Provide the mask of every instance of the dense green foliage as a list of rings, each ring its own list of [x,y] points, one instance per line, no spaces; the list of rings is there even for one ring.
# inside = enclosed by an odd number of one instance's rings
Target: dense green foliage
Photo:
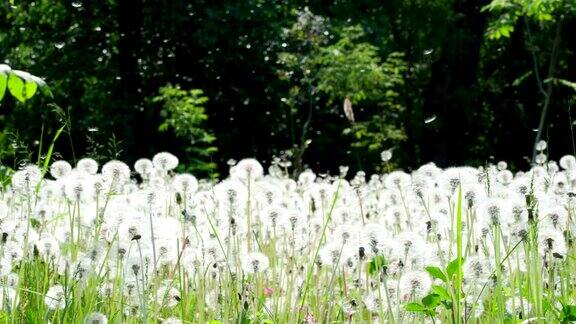
[[[206,162],[202,158],[210,158],[211,154],[217,151],[216,147],[210,146],[216,139],[210,132],[206,130],[203,124],[208,119],[203,106],[208,100],[200,89],[193,89],[188,91],[182,90],[178,87],[166,86],[160,89],[160,95],[153,98],[153,102],[164,102],[163,109],[160,114],[163,120],[158,129],[162,132],[172,130],[177,137],[183,139],[188,161],[187,169],[192,172],[214,172],[216,165],[212,162]]]
[[[224,169],[226,160],[251,155],[263,159],[275,154],[291,160],[296,171],[308,165],[336,171],[340,163],[373,171],[379,164],[379,150],[394,147],[394,162],[408,167],[432,160],[441,165],[464,163],[483,164],[495,158],[509,160],[514,166],[526,166],[536,137],[549,140],[551,157],[573,151],[570,110],[576,89],[576,45],[570,32],[576,27],[575,6],[572,0],[516,0],[350,1],[296,1],[278,2],[257,0],[212,2],[204,1],[35,1],[15,1],[0,8],[0,58],[13,68],[25,70],[47,81],[55,97],[37,96],[23,103],[5,97],[0,107],[0,143],[3,163],[12,166],[32,158],[28,152],[38,152],[41,137],[52,137],[65,122],[67,134],[56,145],[56,153],[73,160],[89,153],[102,158],[120,157],[132,161],[160,150],[169,150],[200,166],[196,172],[212,173],[215,165]],[[153,100],[166,84],[179,84],[184,89],[202,89],[209,102],[189,106],[193,117],[181,121],[177,114],[186,110],[172,110],[164,91],[162,100]],[[346,118],[342,108],[347,98],[354,117]]]

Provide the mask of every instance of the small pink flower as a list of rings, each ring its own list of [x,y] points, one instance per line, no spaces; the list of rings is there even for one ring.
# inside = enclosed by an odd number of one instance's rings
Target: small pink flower
[[[274,289],[269,287],[265,287],[264,290],[264,294],[268,297],[269,297],[273,294],[274,290]]]

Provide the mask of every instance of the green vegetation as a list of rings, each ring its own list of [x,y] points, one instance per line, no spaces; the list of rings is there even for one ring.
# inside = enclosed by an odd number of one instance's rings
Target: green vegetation
[[[534,158],[534,144],[543,138],[553,145],[552,156],[573,150],[570,122],[575,93],[575,45],[571,38],[576,18],[573,0],[416,1],[343,1],[327,4],[292,1],[279,3],[256,0],[213,3],[179,1],[160,3],[139,0],[129,4],[116,1],[16,1],[0,8],[0,55],[6,64],[28,71],[48,82],[54,95],[31,98],[24,104],[18,102],[29,97],[36,83],[30,81],[25,94],[16,89],[22,76],[13,81],[18,100],[4,100],[0,114],[2,162],[11,167],[29,159],[27,152],[38,150],[34,143],[43,134],[55,134],[63,118],[68,121],[67,140],[57,144],[55,151],[70,160],[88,154],[104,160],[114,155],[131,161],[160,150],[171,150],[206,174],[212,173],[216,164],[221,174],[228,159],[248,155],[267,157],[274,155],[290,161],[296,174],[308,166],[321,167],[335,173],[340,164],[351,166],[351,170],[378,170],[380,150],[394,148],[394,164],[410,168],[431,160],[442,165],[465,163],[484,164],[498,157],[508,160],[513,167],[525,167]],[[163,100],[153,100],[165,84],[177,84],[185,89],[201,89],[209,100],[202,105],[206,119],[187,135],[169,126],[164,132]],[[213,135],[218,140],[190,149],[190,142],[206,140]],[[56,103],[64,114],[54,114],[48,103]],[[23,104],[28,109],[14,109]]]

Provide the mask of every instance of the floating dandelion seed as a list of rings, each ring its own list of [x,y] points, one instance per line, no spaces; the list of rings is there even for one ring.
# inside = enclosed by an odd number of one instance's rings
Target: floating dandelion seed
[[[433,122],[437,119],[437,116],[436,115],[432,115],[431,117],[426,118],[424,122],[425,124],[429,124]]]
[[[354,116],[353,107],[352,109],[352,104],[349,98],[345,98],[343,106],[343,109],[346,117],[350,122],[354,122],[355,121]]]

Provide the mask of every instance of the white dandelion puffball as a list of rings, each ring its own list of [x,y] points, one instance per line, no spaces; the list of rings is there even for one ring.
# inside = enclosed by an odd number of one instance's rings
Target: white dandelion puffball
[[[64,177],[68,175],[72,170],[72,166],[66,161],[57,161],[53,163],[52,164],[50,168],[50,173],[55,179],[59,179]]]
[[[54,310],[59,310],[64,308],[66,304],[64,287],[58,284],[49,288],[45,296],[45,303],[48,308]]]
[[[241,262],[243,271],[249,274],[259,273],[265,271],[269,266],[269,261],[267,257],[263,254],[258,252],[252,252],[242,257]]]
[[[153,157],[152,162],[155,168],[165,171],[173,170],[174,169],[178,166],[179,162],[178,158],[172,154],[167,152],[160,152],[162,153],[158,153]]]

